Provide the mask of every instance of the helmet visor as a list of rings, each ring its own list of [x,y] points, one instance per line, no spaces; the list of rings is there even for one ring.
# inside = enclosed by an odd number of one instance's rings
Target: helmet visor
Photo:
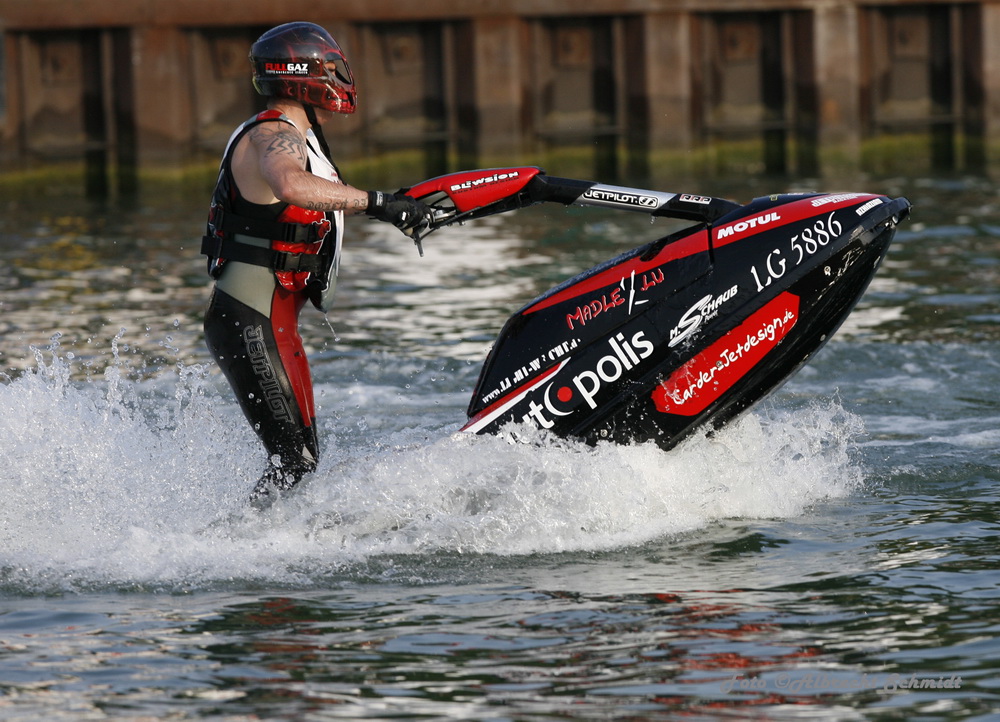
[[[349,86],[354,84],[352,73],[343,55],[331,52],[326,53],[325,66],[327,73],[342,84]]]

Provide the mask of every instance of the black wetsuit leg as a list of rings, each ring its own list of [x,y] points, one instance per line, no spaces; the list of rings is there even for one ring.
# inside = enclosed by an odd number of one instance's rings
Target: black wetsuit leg
[[[289,369],[283,361],[272,319],[217,288],[213,292],[205,317],[204,328],[208,347],[232,388],[246,417],[264,445],[270,457],[268,468],[253,491],[252,500],[268,495],[272,487],[279,490],[291,488],[305,474],[314,470],[319,456],[318,441],[314,421],[301,407],[295,392],[295,384],[289,374],[309,374],[301,348],[292,354],[298,362]],[[311,383],[308,379],[310,399],[311,403]]]

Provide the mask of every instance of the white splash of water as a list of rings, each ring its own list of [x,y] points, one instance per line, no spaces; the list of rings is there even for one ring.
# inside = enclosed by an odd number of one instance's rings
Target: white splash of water
[[[412,425],[413,413],[399,416],[406,420],[360,436],[352,443],[330,433],[318,472],[264,513],[249,509],[245,500],[264,462],[264,453],[233,402],[217,388],[205,366],[179,366],[174,374],[139,382],[113,363],[101,378],[73,380],[72,362],[53,352],[50,361],[36,351],[36,367],[0,387],[0,584],[18,589],[63,590],[101,586],[183,589],[234,583],[314,584],[333,570],[347,570],[385,555],[481,554],[514,555],[614,549],[702,528],[720,518],[792,518],[817,501],[850,493],[864,476],[852,455],[861,422],[835,404],[768,416],[752,414],[710,438],[695,436],[667,454],[653,445],[590,447],[538,437],[523,443],[456,432],[461,410],[440,407],[440,395],[420,399],[420,389],[394,389],[410,405],[427,404],[429,415],[455,415],[456,425],[442,432]],[[364,413],[387,415],[385,388],[358,391],[355,381],[356,418],[339,411],[339,424],[362,423]]]

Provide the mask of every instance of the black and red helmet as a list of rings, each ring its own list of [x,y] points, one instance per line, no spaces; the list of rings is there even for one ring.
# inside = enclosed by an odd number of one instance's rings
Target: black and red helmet
[[[262,96],[287,98],[334,112],[349,114],[355,112],[357,96],[352,75],[343,52],[329,33],[318,25],[307,22],[292,22],[275,27],[263,34],[253,45],[250,52],[254,86]]]

